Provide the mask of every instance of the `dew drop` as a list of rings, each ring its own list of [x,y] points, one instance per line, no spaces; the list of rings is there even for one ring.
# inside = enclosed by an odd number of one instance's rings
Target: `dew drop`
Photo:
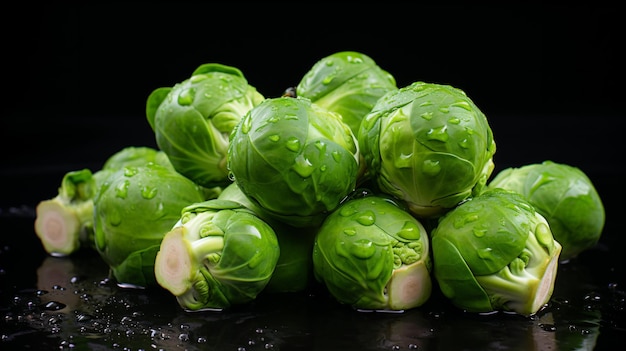
[[[280,140],[280,136],[278,134],[274,134],[269,136],[269,140],[273,142],[276,142]]]
[[[370,257],[375,253],[376,249],[372,241],[365,239],[361,239],[354,241],[350,247],[350,253],[356,257],[362,259],[366,259]]]
[[[427,159],[423,161],[422,168],[424,173],[430,176],[435,176],[439,174],[441,170],[441,166],[440,166],[439,162],[440,161]]]
[[[430,140],[435,140],[443,142],[445,142],[449,140],[449,136],[447,132],[447,126],[445,125],[437,128],[433,128],[428,131],[426,135],[429,141]]]
[[[187,106],[192,104],[194,100],[196,91],[195,88],[191,88],[181,91],[180,93],[177,100],[179,105],[183,106]]]
[[[472,108],[468,101],[458,101],[456,102],[451,104],[450,106],[453,107],[458,107],[471,112]]]
[[[294,137],[291,137],[287,140],[286,145],[287,149],[288,149],[295,152],[299,151],[300,147],[300,141],[298,138]]]
[[[241,124],[241,132],[244,134],[248,134],[251,129],[252,119],[249,115],[249,114],[244,117]]]
[[[332,158],[337,162],[341,162],[341,156],[339,152],[337,151],[333,151],[331,154]]]
[[[478,249],[477,252],[478,256],[483,259],[492,259],[493,257],[492,249],[490,248],[480,248],[482,249]]]
[[[425,107],[433,105],[432,101],[424,101],[419,104],[419,107]],[[432,118],[432,113],[431,116]]]
[[[457,117],[450,117],[452,118],[448,119],[448,123],[456,125],[460,124],[460,119]]]
[[[325,77],[322,81],[323,84],[326,85],[330,84],[335,77],[334,75],[329,75]]]
[[[129,180],[124,180],[117,185],[115,189],[115,193],[116,197],[123,199],[126,199],[128,195],[128,191],[130,184]]]
[[[188,80],[192,83],[197,83],[207,79],[208,77],[207,75],[203,74],[197,74],[193,76]]]
[[[107,215],[108,223],[113,226],[117,226],[121,224],[122,220],[122,216],[117,208],[112,208],[108,210]]]
[[[433,116],[433,113],[429,111],[423,113],[419,116],[425,120],[429,121],[432,120]]]
[[[44,307],[45,310],[56,311],[65,308],[66,306],[65,304],[55,301],[50,301],[45,304]]]
[[[345,228],[343,231],[344,234],[350,236],[354,236],[357,232],[354,228]]]
[[[421,234],[419,228],[416,223],[410,221],[406,221],[403,226],[402,229],[396,234],[401,238],[402,238],[410,240],[415,240],[419,239]]]
[[[147,186],[143,186],[141,190],[141,196],[145,199],[150,199],[154,198],[157,194],[158,191],[156,187]]]
[[[479,237],[477,238],[484,237],[486,235],[487,231],[486,229],[474,228],[473,231],[474,236]]]
[[[369,210],[367,210],[360,213],[359,214],[356,219],[357,222],[362,225],[367,226],[373,225],[375,223],[376,217],[373,211]]]
[[[344,205],[339,211],[339,215],[343,216],[344,217],[349,217],[357,213],[358,211],[354,206],[348,205]]]
[[[307,158],[302,155],[299,155],[295,160],[295,161],[292,168],[302,177],[305,178],[309,177],[313,173],[315,169],[311,162]]]

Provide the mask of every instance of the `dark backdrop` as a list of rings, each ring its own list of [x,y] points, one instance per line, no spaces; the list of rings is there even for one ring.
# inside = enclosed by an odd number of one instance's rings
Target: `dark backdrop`
[[[29,179],[38,175],[36,184],[2,187],[2,205],[27,204],[55,195],[61,176],[67,171],[85,167],[97,169],[109,155],[127,145],[157,146],[144,114],[147,95],[158,87],[171,86],[185,79],[202,63],[217,62],[239,67],[251,84],[267,97],[279,96],[285,88],[296,85],[309,68],[320,58],[337,51],[354,50],[366,53],[395,77],[400,87],[418,80],[453,85],[464,90],[489,118],[498,147],[495,158],[497,169],[550,159],[578,166],[595,179],[616,174],[624,162],[621,139],[624,113],[622,58],[618,54],[624,42],[619,14],[615,7],[479,6],[437,7],[388,2],[377,4],[343,3],[255,3],[229,2],[225,4],[181,2],[133,3],[90,3],[86,5],[19,5],[17,10],[2,12],[3,62],[3,95],[0,142],[3,152],[0,174],[7,179]]]

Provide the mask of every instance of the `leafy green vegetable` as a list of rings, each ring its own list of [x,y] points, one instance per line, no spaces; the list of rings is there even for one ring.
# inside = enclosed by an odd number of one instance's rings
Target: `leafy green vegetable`
[[[296,96],[307,98],[318,105],[341,115],[345,123],[347,123],[355,135],[357,135],[362,118],[369,113],[379,98],[386,93],[397,89],[395,78],[391,74],[379,67],[373,59],[363,53],[352,51],[340,51],[332,54],[317,61],[301,80],[296,88]]]
[[[429,299],[432,289],[432,283],[430,273],[432,265],[429,250],[429,237],[425,229],[419,221],[388,198],[374,195],[367,195],[348,200],[326,218],[315,238],[313,253],[313,266],[316,279],[324,284],[332,295],[341,303],[346,304],[358,309],[375,310],[404,310],[420,306]]]
[[[341,200],[355,188],[360,169],[360,157],[357,141],[347,124],[342,121],[340,115],[320,107],[305,98],[279,97],[267,99],[249,111],[233,130],[228,155],[228,166],[233,178],[246,196],[257,206],[261,207],[265,213],[292,226],[302,227],[319,225],[327,214],[338,206]]]
[[[249,85],[242,72],[238,68],[215,63],[208,63],[197,68],[190,78],[173,86],[155,89],[149,96],[146,103],[146,113],[147,119],[154,132],[159,149],[166,153],[175,169],[198,184],[208,188],[227,185],[229,182],[226,164],[229,136],[233,128],[249,109],[265,99],[253,86]]]
[[[517,168],[508,168],[501,171],[488,183],[488,188],[502,188],[515,191],[525,197],[548,222],[555,238],[562,246],[560,258],[562,262],[575,257],[580,253],[592,247],[599,241],[605,222],[605,212],[603,204],[597,191],[588,176],[581,169],[566,164],[549,161],[545,161],[541,163],[527,165]]]
[[[193,311],[210,309],[219,310],[238,304],[250,302],[266,287],[272,275],[280,254],[280,250],[274,230],[265,222],[238,202],[219,199],[213,199],[184,208],[179,222],[164,237],[155,261],[154,271],[158,283],[173,294],[182,308]]]
[[[218,197],[218,199],[233,201],[243,205],[269,224],[275,232],[280,248],[280,255],[274,271],[270,280],[264,291],[271,293],[293,292],[304,291],[313,283],[312,268],[312,259],[311,255],[314,236],[316,232],[314,228],[297,228],[276,220],[264,213],[262,209],[252,203],[245,195],[238,186],[236,182],[234,182],[225,187]]]
[[[67,256],[82,248],[88,248],[95,249],[93,229],[93,200],[103,179],[110,173],[127,165],[142,165],[152,161],[168,167],[169,162],[165,154],[155,149],[148,147],[129,146],[122,149],[110,156],[105,162],[102,169],[94,173],[89,169],[84,169],[67,172],[63,178],[57,194],[54,198],[40,201],[36,208],[35,231],[47,253],[54,256]]]
[[[149,163],[142,166],[127,166],[108,175],[105,179],[93,201],[94,205],[94,231],[96,248],[102,258],[109,266],[114,277],[120,286],[145,287],[156,285],[154,274],[154,260],[163,237],[179,220],[181,211],[185,206],[205,200],[205,192],[203,188],[170,168],[153,163]]]
[[[431,233],[431,241],[434,266],[434,275],[443,294],[447,297],[458,307],[471,312],[490,312],[500,310],[514,312],[527,316],[537,313],[549,300],[552,294],[557,273],[558,259],[562,246],[554,239],[547,220],[540,214],[519,193],[497,188],[486,190],[480,195],[467,200],[441,217],[438,225]]]
[[[451,86],[420,82],[389,92],[380,98],[372,110],[362,121],[358,135],[359,146],[367,167],[365,177],[374,179],[382,191],[407,202],[411,212],[420,217],[438,217],[468,197],[479,192],[485,185],[494,167],[492,158],[496,149],[492,131],[484,114],[462,90]]]

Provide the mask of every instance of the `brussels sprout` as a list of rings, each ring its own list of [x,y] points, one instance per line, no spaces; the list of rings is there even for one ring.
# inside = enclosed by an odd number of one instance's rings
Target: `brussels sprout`
[[[558,259],[562,246],[554,239],[547,220],[540,214],[519,193],[497,188],[486,190],[480,195],[467,200],[441,217],[437,226],[431,233],[431,241],[434,266],[434,275],[442,292],[456,306],[470,312],[480,312],[507,311],[529,316],[538,312],[551,298],[557,273]]]
[[[93,233],[93,199],[97,193],[103,179],[116,170],[128,165],[143,165],[149,162],[153,162],[171,166],[167,157],[164,153],[153,148],[129,146],[120,150],[109,157],[105,162],[101,170],[94,173],[89,169],[81,169],[68,172],[64,175],[57,195],[53,198],[40,201],[36,208],[35,231],[46,252],[53,256],[67,256],[82,248],[95,249]]]
[[[303,291],[310,286],[313,281],[312,272],[312,259],[311,255],[313,244],[313,239],[316,232],[314,228],[297,228],[276,220],[264,213],[262,209],[252,203],[245,195],[238,186],[235,181],[223,189],[217,199],[227,200],[237,202],[249,209],[266,222],[273,228],[277,237],[280,248],[280,255],[273,274],[264,291],[270,293],[293,292]]]
[[[242,205],[236,202],[219,199],[214,199],[184,207],[179,221],[164,237],[155,260],[155,274],[158,283],[173,294],[182,308],[193,311],[204,310],[220,310],[234,305],[250,302],[265,288],[271,278],[280,254],[280,250],[274,230],[268,224]]]
[[[338,114],[322,108],[305,98],[279,97],[267,99],[249,111],[233,130],[228,157],[228,167],[234,180],[246,196],[266,213],[283,222],[297,227],[318,226],[327,214],[335,209],[343,198],[353,190],[356,184],[360,165],[358,144],[354,135]]]
[[[94,199],[94,225],[95,247],[102,258],[108,264],[119,286],[134,287],[147,287],[156,285],[154,274],[154,260],[163,237],[174,225],[179,220],[182,208],[205,200],[205,190],[187,178],[167,167],[152,163],[141,166],[128,166],[114,172],[107,176]]]
[[[563,246],[559,261],[564,262],[575,257],[580,253],[594,246],[599,241],[605,222],[605,212],[603,204],[597,191],[588,176],[580,169],[566,164],[558,163],[549,160],[538,164],[531,164],[516,168],[508,168],[501,171],[488,183],[488,188],[502,188],[518,192],[527,199],[548,222],[555,239]]]
[[[417,307],[425,303],[431,295],[432,283],[430,274],[432,265],[429,250],[429,237],[423,225],[414,217],[388,198],[375,195],[368,195],[348,200],[328,216],[316,234],[313,251],[313,265],[315,278],[325,285],[330,293],[340,303],[349,305],[357,309],[399,311]]]
[[[234,67],[209,62],[197,68],[190,78],[171,87],[156,88],[149,96],[146,105],[147,119],[155,134],[157,144],[167,155],[175,169],[198,184],[208,188],[229,184],[226,160],[230,132],[249,109],[261,102],[264,98],[253,86],[249,85],[242,72]]]
[[[372,110],[362,121],[358,135],[359,146],[367,167],[365,178],[374,178],[381,190],[407,202],[411,212],[421,218],[438,217],[484,187],[494,167],[492,158],[496,148],[491,129],[485,116],[462,90],[446,85],[418,82],[389,93],[380,98]]]
[[[345,123],[347,123],[355,135],[357,135],[361,121],[365,115],[369,113],[379,98],[386,93],[397,89],[395,78],[389,73],[378,66],[373,59],[363,53],[352,51],[342,51],[330,55],[316,62],[299,83],[296,88],[296,96],[307,98],[318,105],[341,115]]]

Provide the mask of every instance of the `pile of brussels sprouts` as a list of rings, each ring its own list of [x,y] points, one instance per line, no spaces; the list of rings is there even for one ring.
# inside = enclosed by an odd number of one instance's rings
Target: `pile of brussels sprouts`
[[[295,87],[288,87],[282,96],[265,97],[249,84],[240,69],[216,63],[202,64],[189,78],[173,86],[155,89],[146,100],[146,115],[159,149],[131,145],[111,156],[99,171],[84,169],[66,173],[57,197],[39,202],[34,228],[48,254],[65,257],[82,248],[95,249],[110,267],[111,275],[121,287],[161,287],[169,291],[184,310],[219,310],[253,301],[261,293],[303,292],[314,286],[324,287],[338,302],[358,310],[402,311],[424,305],[436,288],[457,307],[469,312],[507,311],[529,316],[538,312],[551,299],[558,266],[597,244],[605,222],[604,207],[590,179],[577,167],[548,161],[493,173],[496,143],[487,118],[465,92],[452,86],[419,81],[398,88],[394,77],[361,52],[337,52],[316,62]]]

